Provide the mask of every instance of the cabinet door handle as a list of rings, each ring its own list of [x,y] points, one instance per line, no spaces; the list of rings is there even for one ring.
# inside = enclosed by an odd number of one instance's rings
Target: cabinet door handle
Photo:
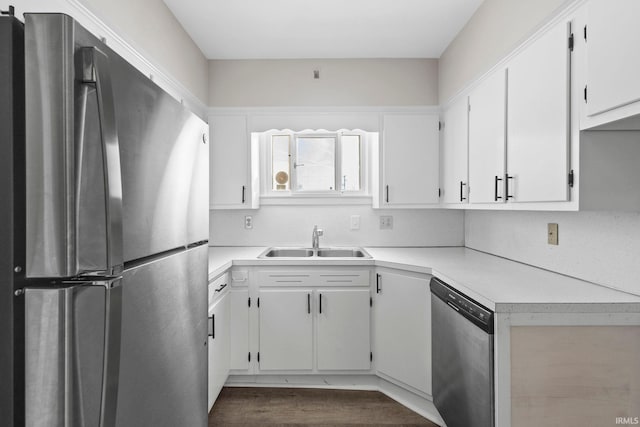
[[[322,294],[319,294],[319,313],[322,314]]]
[[[502,199],[502,196],[498,196],[498,184],[499,180],[501,183],[502,179],[497,176],[495,176],[494,183],[494,201],[498,201],[498,199]]]
[[[246,203],[245,202],[245,190],[246,188],[243,184],[242,189],[242,204]]]
[[[389,203],[389,185],[386,185],[386,203]]]
[[[310,302],[311,296],[308,292],[307,297],[309,298],[307,298],[308,314],[312,313],[311,312]]]
[[[462,181],[460,181],[460,200],[461,202],[467,199],[464,197],[463,196],[463,186],[464,186],[467,184]]]
[[[220,292],[227,286],[226,282],[225,284],[221,285],[219,288],[215,289],[214,293],[215,292]]]
[[[514,176],[510,176],[507,174],[505,174],[505,199],[507,200],[511,198],[514,198],[514,196],[509,194],[509,180],[515,179],[514,178]]]
[[[381,276],[380,274],[376,274],[376,293],[380,293],[381,289],[380,283],[381,281]]]

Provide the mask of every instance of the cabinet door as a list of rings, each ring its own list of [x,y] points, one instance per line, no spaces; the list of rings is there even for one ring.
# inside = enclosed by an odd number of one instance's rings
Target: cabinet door
[[[427,394],[431,395],[431,319],[429,283],[427,279],[390,273],[381,273],[379,279],[379,292],[375,296],[374,304],[376,349],[374,353],[374,360],[378,372]]]
[[[569,25],[563,22],[551,29],[517,55],[508,65],[507,144],[508,197],[511,201],[524,202],[567,201],[569,196],[568,176],[570,137],[569,103],[570,53],[568,46]]]
[[[442,147],[443,151],[443,201],[446,203],[467,203],[468,197],[467,157],[468,151],[468,107],[467,98],[465,97],[449,107],[444,114],[443,141]]]
[[[470,93],[469,100],[469,182],[472,188],[469,198],[470,203],[501,203],[505,201],[504,195],[506,116],[506,70],[500,70],[489,77]]]
[[[242,115],[236,116],[232,115],[210,116],[210,203],[213,208],[222,209],[245,209],[250,208],[249,168],[250,160],[249,140],[246,117]]]
[[[384,115],[383,148],[383,180],[382,193],[383,207],[417,207],[438,203],[439,171],[439,143],[438,116],[433,114]]]
[[[210,410],[228,377],[229,371],[229,327],[230,323],[229,308],[229,294],[227,293],[218,300],[213,307],[211,314],[213,318],[213,335],[209,336],[208,349],[209,356],[208,373],[208,401]]]
[[[588,2],[587,19],[587,85],[588,91],[587,114],[593,115],[640,100],[640,56],[637,49],[640,44],[640,28],[637,21],[640,16],[640,2],[636,0],[592,0]]]
[[[259,337],[260,357],[259,364],[260,370],[311,370],[313,362],[313,322],[312,291],[295,289],[277,290],[268,289],[259,291]]]
[[[232,288],[229,292],[230,326],[230,337],[229,341],[230,357],[230,369],[235,370],[249,370],[249,292],[247,288],[242,288],[236,289]]]
[[[370,370],[370,290],[366,289],[322,289],[317,291],[317,370]]]

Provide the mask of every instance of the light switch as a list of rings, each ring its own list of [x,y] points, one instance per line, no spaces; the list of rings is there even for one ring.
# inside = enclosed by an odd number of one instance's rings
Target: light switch
[[[380,216],[380,229],[393,229],[393,216]]]
[[[548,223],[548,244],[553,245],[558,245],[558,224],[556,223]]]

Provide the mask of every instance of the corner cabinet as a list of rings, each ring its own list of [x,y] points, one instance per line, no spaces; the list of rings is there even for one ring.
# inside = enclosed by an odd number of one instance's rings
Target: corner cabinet
[[[571,131],[570,126],[570,117],[571,25],[567,22],[560,22],[529,44],[507,64],[507,173],[505,177],[506,199],[513,202],[545,202],[568,201],[570,196],[569,179],[569,155]]]
[[[469,194],[468,169],[468,102],[467,97],[463,97],[453,104],[444,112],[443,117],[442,164],[442,201],[446,204],[463,204],[468,203]]]
[[[439,119],[438,114],[422,113],[383,114],[382,163],[382,172],[379,208],[411,208],[434,207],[439,203]]]
[[[379,269],[376,276],[376,291],[373,302],[375,341],[374,361],[378,374],[384,378],[427,395],[432,394],[431,377],[431,299],[429,287],[430,276],[422,274],[415,274]]]
[[[209,115],[210,137],[210,205],[210,209],[254,209],[259,207],[259,185],[252,185],[251,162],[257,161],[252,152],[252,145],[248,131],[246,115]]]

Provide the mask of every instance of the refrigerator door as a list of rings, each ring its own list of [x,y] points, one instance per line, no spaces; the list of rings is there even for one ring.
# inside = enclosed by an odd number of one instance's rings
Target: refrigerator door
[[[25,32],[27,151],[27,277],[70,277],[89,272],[107,272],[118,265],[118,257],[126,262],[142,258],[208,239],[208,160],[207,125],[68,16],[60,14],[25,14]],[[122,242],[121,257],[117,255],[120,229]]]
[[[120,325],[122,313],[122,290],[120,278],[96,282],[78,282],[55,288],[41,288],[27,287],[25,293],[25,425],[30,427],[49,426],[111,426],[115,424],[120,355]]]
[[[159,426],[184,426],[203,427],[207,425],[207,263],[208,246],[203,245],[125,270],[123,277],[123,302],[122,339],[117,421],[118,427]]]

